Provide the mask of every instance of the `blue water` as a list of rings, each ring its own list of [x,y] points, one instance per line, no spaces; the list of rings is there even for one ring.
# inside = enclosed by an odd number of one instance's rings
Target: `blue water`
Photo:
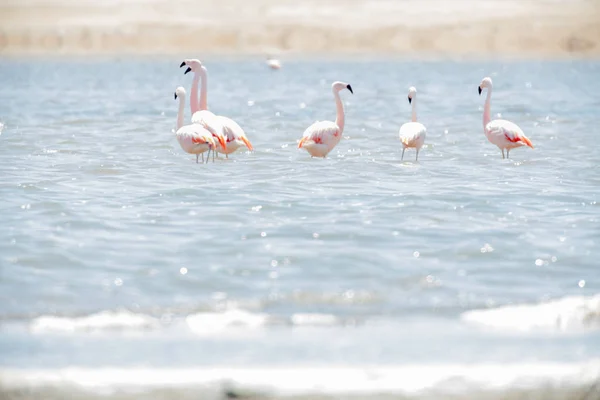
[[[600,133],[600,63],[596,61],[530,62],[465,62],[285,60],[282,70],[271,71],[258,59],[226,60],[215,57],[203,60],[209,72],[209,109],[238,121],[256,149],[207,164],[195,164],[195,156],[183,153],[173,134],[177,109],[172,93],[179,84],[189,89],[191,77],[178,68],[179,58],[0,61],[0,282],[0,387],[7,385],[6,371],[60,371],[65,368],[179,368],[311,366],[316,367],[363,366],[481,365],[569,363],[579,365],[600,359],[598,260],[600,256],[600,152],[596,141]],[[347,110],[344,137],[327,159],[315,159],[295,147],[305,128],[317,120],[333,120],[336,114],[330,87],[333,80],[350,82],[355,93],[341,92]],[[520,315],[518,305],[537,306],[549,301],[569,301],[576,295],[592,308],[580,315],[576,306],[531,329],[518,318],[506,329],[467,323],[465,311],[515,306],[508,314]],[[513,150],[508,160],[485,138],[481,124],[484,98],[476,93],[483,76],[493,77],[492,115],[517,122],[536,147]],[[409,120],[408,86],[418,89],[418,118],[427,128],[427,140],[417,163],[411,150],[400,160],[399,126]],[[222,317],[240,311],[234,322],[222,323]],[[574,320],[562,327],[565,315]],[[557,384],[548,376],[543,384]]]

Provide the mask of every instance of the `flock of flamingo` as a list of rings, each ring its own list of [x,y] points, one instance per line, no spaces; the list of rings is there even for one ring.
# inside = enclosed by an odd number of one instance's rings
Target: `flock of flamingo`
[[[179,67],[187,66],[185,73],[194,72],[190,95],[191,124],[184,125],[184,113],[186,92],[183,87],[177,87],[174,98],[179,100],[176,137],[182,149],[188,153],[195,154],[197,164],[201,155],[204,163],[204,153],[207,152],[206,162],[208,162],[212,150],[214,162],[216,152],[227,156],[243,146],[252,151],[253,147],[242,128],[232,119],[214,114],[207,109],[207,70],[198,59],[185,59]],[[336,106],[336,121],[318,121],[307,128],[298,144],[298,148],[303,148],[313,157],[325,157],[340,142],[345,124],[345,115],[343,103],[340,97],[340,91],[347,89],[353,94],[352,85],[337,81],[331,84]],[[501,149],[503,159],[509,157],[510,150],[522,146],[533,147],[532,143],[517,125],[509,121],[500,119],[491,120],[490,106],[492,89],[492,79],[486,76],[481,82],[478,88],[479,95],[487,88],[483,117],[484,132],[489,142]],[[416,110],[416,88],[410,87],[407,98],[412,107],[412,120],[402,125],[399,131],[399,137],[403,148],[402,159],[407,148],[414,148],[416,152],[416,161],[426,138],[426,127],[417,121]],[[198,98],[199,83],[201,84],[200,97]]]

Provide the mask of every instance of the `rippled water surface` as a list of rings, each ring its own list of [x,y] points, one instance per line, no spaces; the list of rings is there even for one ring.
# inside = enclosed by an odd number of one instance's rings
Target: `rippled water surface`
[[[326,393],[387,394],[419,398],[445,390],[444,379],[453,379],[452,390],[469,398],[490,385],[504,393],[520,393],[519,379],[538,382],[526,387],[543,397],[550,386],[589,393],[582,387],[600,378],[600,276],[597,271],[600,254],[600,148],[598,144],[600,117],[600,62],[544,62],[288,61],[280,71],[271,71],[259,59],[223,60],[215,57],[204,60],[209,72],[209,109],[238,121],[256,149],[203,165],[181,150],[173,134],[177,108],[172,91],[181,84],[189,89],[191,77],[178,68],[181,59],[33,61],[0,61],[0,349],[0,385],[8,394],[45,385],[46,397],[64,398],[61,384],[77,383],[87,399],[98,387],[125,390],[131,386],[160,391],[156,398],[187,398],[189,387],[211,387],[203,397],[217,396],[223,381],[246,389],[258,383],[281,396]],[[343,139],[327,159],[313,159],[295,145],[306,127],[316,120],[336,118],[330,84],[335,79],[351,83],[355,93],[342,92],[347,114]],[[517,122],[536,147],[512,150],[510,160],[486,140],[481,127],[483,99],[477,95],[477,85],[486,74],[495,79],[491,114]],[[411,117],[406,92],[411,84],[418,88],[418,116],[427,129],[427,141],[416,163],[410,150],[401,162],[398,128]],[[387,370],[357,378],[366,368]]]

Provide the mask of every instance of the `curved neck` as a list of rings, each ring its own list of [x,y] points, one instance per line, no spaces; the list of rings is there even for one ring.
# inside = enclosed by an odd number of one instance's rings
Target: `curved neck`
[[[201,67],[200,69],[201,87],[200,97],[198,106],[198,110],[207,110],[207,71],[205,67]]]
[[[484,107],[483,120],[484,130],[486,126],[490,121],[491,119],[491,108],[490,104],[491,100],[492,87],[487,88],[487,93]]]
[[[337,126],[338,126],[340,130],[340,134],[343,132],[345,123],[345,118],[344,107],[340,97],[339,92],[334,90],[335,91],[333,91],[336,104],[336,120],[335,122]]]
[[[177,130],[179,130],[183,125],[184,116],[185,98],[184,96],[181,96],[179,102],[179,108],[177,118]]]
[[[191,90],[190,93],[190,108],[192,116],[195,112],[199,111],[198,110],[198,89],[199,81],[200,77],[198,73],[194,73]]]
[[[417,122],[416,105],[416,97],[415,95],[412,99],[411,104],[412,102],[412,116],[411,121],[413,122]]]

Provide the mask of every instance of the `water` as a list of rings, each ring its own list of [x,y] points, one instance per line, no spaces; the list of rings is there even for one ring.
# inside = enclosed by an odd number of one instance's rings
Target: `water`
[[[181,150],[173,135],[177,106],[172,93],[179,84],[189,89],[191,77],[178,68],[181,59],[0,60],[0,210],[0,387],[7,398],[93,398],[109,394],[116,398],[221,398],[228,389],[238,395],[277,396],[428,398],[596,398],[600,367],[599,217],[600,153],[595,143],[600,122],[600,64],[596,61],[551,62],[351,61],[287,60],[280,71],[270,71],[260,59],[204,59],[209,72],[209,109],[240,122],[257,151],[202,165]],[[335,118],[330,83],[338,79],[351,83],[355,94],[342,92],[347,114],[344,138],[327,159],[312,159],[295,144],[312,121]],[[508,161],[485,139],[481,127],[483,99],[477,95],[477,85],[486,74],[495,79],[491,114],[518,122],[536,147],[513,150]],[[418,88],[418,116],[428,129],[427,143],[416,163],[412,151],[400,162],[399,126],[411,117],[406,91],[411,84]]]

